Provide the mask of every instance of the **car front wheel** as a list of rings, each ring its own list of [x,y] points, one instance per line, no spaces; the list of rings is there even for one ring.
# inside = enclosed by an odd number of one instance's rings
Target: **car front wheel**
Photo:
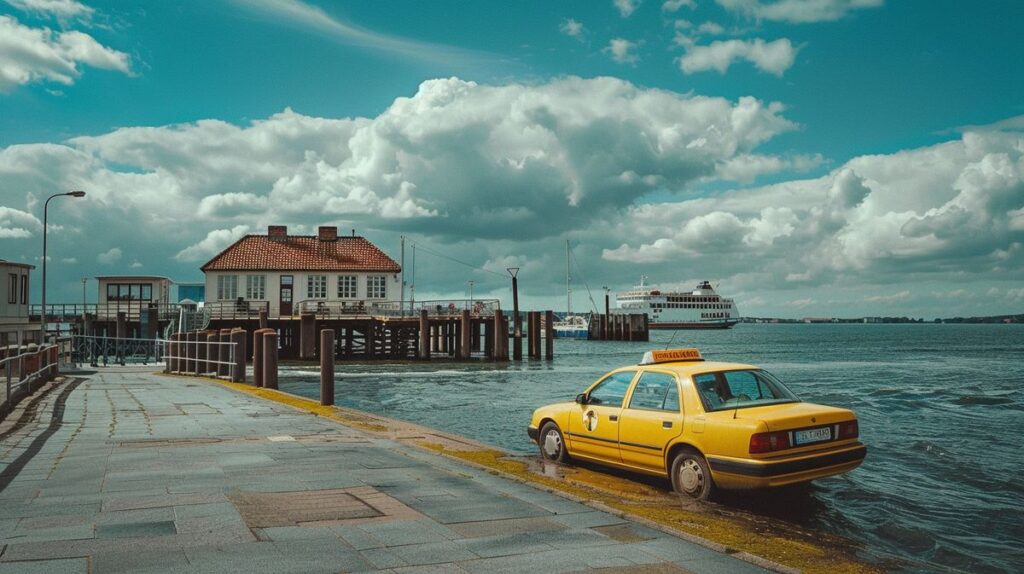
[[[547,460],[563,463],[569,460],[563,436],[557,424],[550,421],[543,425],[540,431],[538,443],[542,457]]]
[[[693,450],[684,450],[674,457],[671,467],[671,479],[673,488],[677,493],[686,495],[699,500],[710,500],[714,494],[715,488],[707,462],[701,454]]]

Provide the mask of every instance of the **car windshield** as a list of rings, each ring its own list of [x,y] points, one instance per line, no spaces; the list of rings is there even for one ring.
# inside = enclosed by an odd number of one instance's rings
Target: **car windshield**
[[[799,401],[798,397],[776,378],[763,370],[736,370],[694,375],[693,380],[706,411],[717,411]]]

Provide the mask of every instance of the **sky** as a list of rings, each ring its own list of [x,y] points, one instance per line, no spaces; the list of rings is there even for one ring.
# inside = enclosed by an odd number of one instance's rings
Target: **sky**
[[[406,237],[406,282],[415,283],[417,299],[466,297],[494,297],[511,304],[507,267],[519,267],[523,308],[566,308],[566,239],[572,244],[573,310],[602,307],[603,289],[627,290],[643,275],[661,288],[686,287],[708,279],[747,316],[883,316],[940,317],[1024,313],[1024,44],[1018,39],[1024,4],[1018,1],[766,0],[591,0],[576,2],[225,0],[132,3],[94,0],[0,0],[0,259],[41,264],[43,201],[54,193],[82,189],[87,197],[53,199],[48,218],[48,302],[81,301],[82,278],[118,274],[162,275],[181,282],[202,281],[200,266],[237,238],[279,223],[300,234],[328,224],[368,237],[398,260],[401,235]],[[37,271],[32,300],[40,300]]]

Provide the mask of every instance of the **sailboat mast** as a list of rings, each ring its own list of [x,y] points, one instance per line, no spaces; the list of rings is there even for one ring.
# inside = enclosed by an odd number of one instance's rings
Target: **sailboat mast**
[[[566,241],[566,271],[567,293],[567,309],[566,320],[571,314],[571,286],[570,263],[570,243],[568,239]]]

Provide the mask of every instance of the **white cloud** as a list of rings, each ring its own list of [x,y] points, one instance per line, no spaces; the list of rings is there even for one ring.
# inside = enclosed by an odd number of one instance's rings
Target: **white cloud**
[[[641,0],[613,0],[614,5],[623,18],[628,18],[636,9],[640,3]]]
[[[790,23],[808,23],[839,20],[854,10],[879,7],[883,4],[883,0],[779,0],[772,2],[765,2],[758,0],[716,0],[718,4],[727,10],[759,20],[780,21]]]
[[[966,132],[957,140],[886,155],[857,156],[822,178],[789,181],[757,188],[732,191],[712,197],[632,207],[621,228],[633,230],[635,237],[603,252],[604,259],[620,262],[637,261],[660,263],[686,258],[693,266],[712,264],[727,273],[760,273],[759,285],[886,282],[954,273],[959,283],[970,277],[1024,278],[1024,229],[1017,228],[1017,212],[1024,208],[1024,141],[1018,131],[980,130]]]
[[[61,262],[67,264],[77,264],[78,260],[74,257],[66,257],[68,258],[63,258],[62,257]]]
[[[221,229],[210,231],[204,239],[178,252],[174,258],[180,261],[204,261],[212,257],[245,235],[249,230],[248,225],[239,225],[229,229]]]
[[[52,16],[63,22],[74,19],[88,20],[94,14],[94,9],[75,0],[4,0],[10,5],[19,10],[39,16]]]
[[[876,304],[880,303],[884,304],[904,302],[911,300],[913,297],[909,290],[903,290],[894,294],[870,296],[864,298],[867,303],[874,303]]]
[[[572,18],[568,18],[561,23],[559,28],[560,32],[573,38],[581,39],[585,31],[584,25]]]
[[[134,269],[138,269],[143,267],[144,265],[140,262],[136,260],[130,266],[130,268]]]
[[[268,198],[250,193],[243,193],[231,192],[229,193],[211,195],[204,197],[200,200],[197,213],[202,216],[212,218],[227,218],[240,215],[262,213],[266,211],[268,206]]]
[[[0,15],[0,73],[0,93],[8,93],[19,86],[42,81],[48,81],[71,86],[81,75],[79,64],[131,74],[131,58],[125,53],[103,46],[90,35],[74,30],[56,33],[47,28],[34,28],[23,25],[12,17]]]
[[[714,22],[710,21],[705,21],[696,29],[697,33],[702,34],[714,35],[718,35],[723,34],[725,30],[723,26]]]
[[[679,61],[681,70],[686,74],[714,70],[724,74],[736,60],[746,60],[758,69],[781,77],[785,71],[792,66],[799,48],[793,46],[789,39],[783,38],[768,42],[760,38],[749,40],[732,39],[721,41],[715,41],[708,45],[690,45]]]
[[[33,236],[35,232],[42,229],[42,222],[32,214],[12,208],[4,206],[0,206],[0,238],[25,238]]]
[[[299,0],[232,0],[239,8],[253,11],[267,16],[276,21],[284,21],[303,26],[311,30],[327,34],[342,41],[397,54],[408,58],[446,64],[474,62],[493,59],[493,56],[445,45],[433,44],[379,33],[341,20],[318,7]]]
[[[610,54],[613,60],[618,63],[633,63],[637,62],[639,58],[637,54],[637,44],[628,40],[621,38],[615,38],[609,41],[609,45],[603,50]]]
[[[662,10],[666,12],[675,12],[684,6],[692,10],[697,8],[695,0],[665,0],[662,5]]]
[[[122,255],[122,250],[116,247],[97,255],[97,262],[104,265],[112,265],[121,259]]]

